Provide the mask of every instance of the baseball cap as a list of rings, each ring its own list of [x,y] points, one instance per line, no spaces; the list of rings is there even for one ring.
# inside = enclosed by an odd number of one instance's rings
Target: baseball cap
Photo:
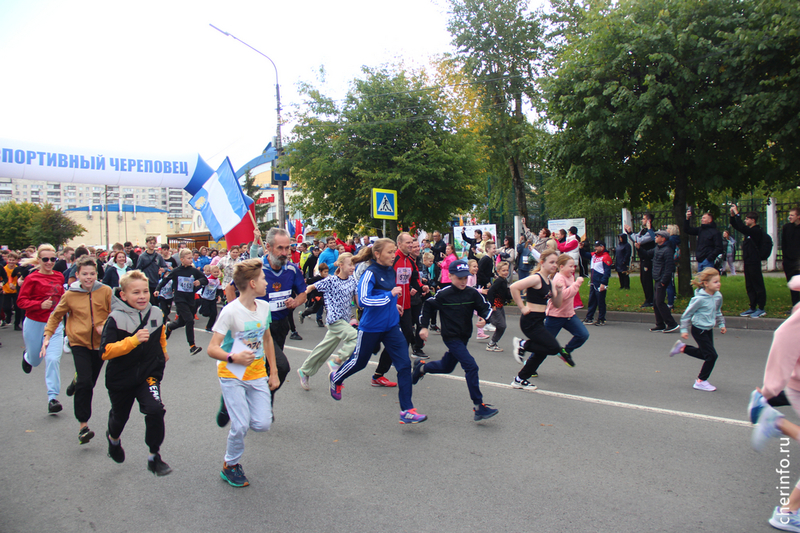
[[[595,240],[594,246],[601,246],[605,247],[606,245],[604,241],[602,240],[597,240],[596,242]]]
[[[469,266],[467,261],[461,260],[456,260],[449,265],[448,269],[451,276],[455,275],[457,277],[461,278],[465,277],[469,275]]]

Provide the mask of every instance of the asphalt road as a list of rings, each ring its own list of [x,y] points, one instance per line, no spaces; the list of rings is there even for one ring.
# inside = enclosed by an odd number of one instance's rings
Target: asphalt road
[[[414,388],[414,405],[430,419],[420,425],[399,425],[396,389],[372,388],[369,381],[371,367],[346,381],[342,402],[331,400],[324,370],[311,379],[312,391],[301,390],[295,371],[325,331],[309,321],[299,328],[304,341],[288,341],[286,351],[294,370],[276,400],[276,421],[269,433],[248,433],[243,465],[252,485],[238,490],[219,480],[227,433],[214,423],[220,394],[214,363],[204,352],[190,357],[180,330],[169,341],[170,357],[161,391],[168,411],[162,456],[175,471],[162,479],[147,472],[143,419],[135,407],[122,439],[128,459],[120,466],[107,457],[104,434],[109,404],[102,375],[96,389],[92,427],[98,435],[88,445],[79,446],[71,399],[62,392],[63,413],[48,416],[43,364],[27,376],[20,370],[21,333],[0,329],[1,418],[0,447],[4,465],[0,487],[0,532],[203,532],[207,531],[344,532],[673,532],[773,531],[766,521],[777,504],[780,460],[794,461],[776,442],[760,455],[751,450],[745,412],[749,393],[760,382],[772,332],[730,329],[726,336],[715,332],[720,359],[710,380],[719,390],[712,393],[694,391],[691,385],[702,363],[686,356],[666,356],[677,335],[650,334],[647,324],[616,323],[590,328],[590,342],[575,353],[576,369],[550,357],[540,368],[539,393],[511,389],[508,385],[520,368],[509,355],[511,336],[520,334],[516,317],[510,317],[510,327],[501,343],[505,353],[485,352],[485,341],[469,343],[479,363],[485,400],[501,410],[497,417],[477,424],[472,419],[471,403],[459,368],[452,376],[428,375]],[[65,354],[60,368],[64,387],[74,371],[71,355]],[[426,350],[433,357],[444,352],[441,338],[434,334]],[[198,344],[205,348],[211,335],[198,331]],[[792,463],[790,489],[800,472]]]

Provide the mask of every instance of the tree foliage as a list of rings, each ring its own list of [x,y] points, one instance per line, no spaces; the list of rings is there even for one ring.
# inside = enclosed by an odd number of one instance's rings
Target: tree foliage
[[[63,245],[68,241],[85,233],[87,229],[71,219],[60,210],[47,203],[32,217],[31,224],[26,233],[29,244],[34,244],[49,243],[56,247]]]
[[[35,204],[27,202],[19,204],[13,201],[0,205],[0,244],[6,245],[11,249],[22,249],[32,244],[39,245],[39,242],[31,241],[28,236],[28,231],[33,225],[34,217],[41,211],[41,207]]]
[[[292,197],[293,207],[312,217],[317,226],[348,234],[354,229],[378,225],[371,219],[371,188],[398,190],[398,225],[409,226],[413,223],[426,228],[442,228],[450,221],[453,214],[469,210],[477,200],[480,190],[480,146],[470,131],[459,131],[443,112],[436,95],[425,85],[423,76],[410,74],[402,70],[392,72],[385,68],[371,69],[364,67],[364,78],[354,80],[346,99],[340,105],[309,84],[300,89],[307,100],[298,117],[287,152],[294,183],[302,193]]]

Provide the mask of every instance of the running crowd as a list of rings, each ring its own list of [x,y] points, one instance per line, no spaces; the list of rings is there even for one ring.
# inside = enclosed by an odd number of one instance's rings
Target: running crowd
[[[345,380],[364,369],[372,355],[380,354],[370,382],[375,387],[397,387],[402,425],[428,420],[412,403],[413,388],[426,374],[451,373],[459,363],[464,371],[475,422],[490,419],[500,411],[483,400],[476,361],[468,347],[476,315],[476,340],[486,340],[485,351],[504,352],[499,342],[508,328],[504,306],[513,301],[521,311],[520,326],[525,338],[512,338],[511,357],[522,366],[510,387],[535,391],[539,367],[548,356],[558,356],[568,367],[576,367],[573,355],[590,337],[585,324],[605,325],[605,297],[613,268],[619,273],[620,289],[628,288],[631,244],[639,249],[642,260],[642,283],[657,320],[652,332],[681,332],[669,355],[682,353],[704,361],[693,388],[705,391],[716,390],[708,381],[717,358],[713,342],[714,326],[726,333],[719,278],[732,263],[711,215],[703,214],[699,228],[691,227],[689,211],[683,232],[698,236],[696,291],[678,325],[666,301],[675,269],[677,228],[654,230],[652,215],[644,215],[639,233],[626,225],[612,259],[603,241],[596,241],[589,255],[574,226],[554,236],[546,228],[534,235],[526,226],[517,246],[509,236],[499,248],[487,232],[462,233],[464,258],[435,231],[430,240],[402,232],[395,240],[365,237],[344,242],[335,237],[297,245],[285,230],[273,229],[263,238],[257,229],[251,245],[224,250],[156,248],[156,238],[148,236],[144,249],[118,244],[106,253],[82,246],[58,252],[47,243],[20,253],[3,251],[3,326],[13,324],[24,335],[23,371],[28,374],[44,360],[49,413],[60,412],[60,359],[63,351],[72,351],[76,372],[65,393],[73,397],[79,444],[87,444],[95,435],[89,427],[93,389],[106,360],[106,386],[112,404],[106,431],[109,457],[120,464],[126,459],[120,438],[135,400],[144,415],[148,470],[159,476],[172,472],[159,454],[165,431],[160,386],[168,356],[167,338],[183,327],[191,356],[203,351],[195,344],[194,323],[199,313],[208,318],[205,329],[212,333],[207,355],[216,360],[221,393],[217,424],[230,427],[220,477],[234,487],[249,486],[241,464],[247,430],[266,431],[274,420],[275,396],[291,370],[284,351],[286,339],[302,340],[294,324],[294,309],[304,306],[299,322],[312,315],[327,334],[297,370],[300,387],[310,391],[312,378],[327,363],[327,386],[334,401],[343,399]],[[774,406],[800,405],[800,385],[792,382],[800,357],[797,344],[785,340],[798,334],[797,306],[776,334],[763,386],[753,393],[749,414],[756,425],[753,443],[758,449],[778,433],[800,437],[800,429],[786,421]],[[755,213],[747,213],[743,223],[735,206],[731,207],[731,225],[744,235],[745,278],[753,317],[763,315],[764,301],[760,264],[766,246]],[[800,210],[793,209],[783,234],[784,267],[795,305],[798,301],[800,265]],[[432,332],[440,334],[447,350],[439,360],[430,360],[423,348]],[[775,516],[793,516],[800,529],[800,487]],[[590,285],[587,316],[582,322],[574,311],[584,306],[578,293],[586,276]],[[564,347],[555,338],[563,328],[572,335]],[[385,377],[392,364],[397,371],[397,383]],[[685,343],[690,332],[697,346]],[[758,271],[747,266],[758,258]]]

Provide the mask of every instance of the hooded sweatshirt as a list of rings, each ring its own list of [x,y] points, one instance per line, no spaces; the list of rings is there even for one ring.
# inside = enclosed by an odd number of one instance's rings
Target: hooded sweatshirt
[[[51,314],[45,328],[45,335],[52,336],[65,314],[69,313],[66,325],[66,334],[72,346],[80,346],[92,350],[98,350],[101,342],[101,335],[96,331],[96,327],[104,325],[111,310],[112,289],[96,280],[89,291],[82,287],[80,281],[75,281],[71,285]]]
[[[764,397],[770,399],[780,393],[787,385],[794,390],[800,390],[800,345],[797,341],[800,336],[800,305],[795,305],[790,317],[786,319],[774,333],[773,340],[766,365],[762,390]],[[790,290],[800,291],[800,275],[792,277],[788,284]]]
[[[711,295],[701,288],[697,288],[694,296],[689,303],[681,318],[681,333],[688,333],[690,324],[702,330],[712,330],[716,324],[721,328],[725,327],[725,322],[721,310],[723,298],[719,291]]]
[[[120,298],[120,289],[114,289],[112,297],[111,311],[103,330],[100,351],[102,359],[109,361],[106,372],[106,387],[110,390],[122,390],[136,387],[150,377],[159,381],[163,378],[163,372],[166,360],[166,349],[167,343],[163,312],[157,307],[153,307],[149,304],[141,311],[134,308]],[[150,334],[149,340],[141,344],[135,332],[140,329],[147,329]]]

